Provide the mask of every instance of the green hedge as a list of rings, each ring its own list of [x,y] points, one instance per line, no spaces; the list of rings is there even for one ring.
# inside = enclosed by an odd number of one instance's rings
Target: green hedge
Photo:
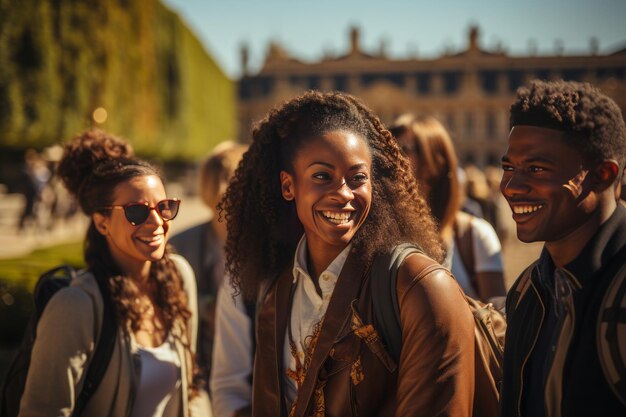
[[[117,1],[95,0],[20,1],[0,0],[0,147],[18,149],[29,147],[40,149],[67,139],[94,123],[91,116],[94,108],[105,107],[109,118],[100,127],[129,139],[139,154],[166,160],[196,161],[216,144],[224,140],[235,138],[235,87],[180,18],[157,0],[133,0]]]
[[[80,269],[84,264],[82,250],[82,242],[73,243],[60,245],[34,251],[28,255],[11,259],[0,259],[0,333],[2,337],[0,349],[9,349],[15,347],[22,338],[27,323],[33,310],[32,297],[32,291],[38,278],[42,273],[62,264],[68,264]]]

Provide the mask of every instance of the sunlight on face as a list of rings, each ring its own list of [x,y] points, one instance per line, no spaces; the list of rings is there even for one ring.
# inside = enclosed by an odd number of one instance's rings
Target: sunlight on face
[[[148,188],[155,188],[161,186],[162,186],[161,180],[156,176],[147,176],[146,179],[146,184]]]
[[[568,184],[563,184],[563,187],[567,189],[572,195],[574,199],[578,199],[582,195],[583,189],[583,183],[589,172],[589,170],[585,170],[581,169],[581,171],[575,175],[572,179],[568,180]]]

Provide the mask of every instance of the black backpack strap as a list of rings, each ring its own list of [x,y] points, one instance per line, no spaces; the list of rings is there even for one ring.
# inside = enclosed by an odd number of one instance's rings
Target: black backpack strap
[[[416,246],[410,243],[406,243],[397,246],[391,253],[387,253],[379,256],[373,262],[371,274],[371,288],[374,310],[377,321],[380,327],[381,336],[390,355],[397,361],[399,360],[402,344],[402,333],[400,317],[399,304],[397,298],[396,286],[398,269],[406,257],[412,253],[424,253]]]
[[[117,321],[110,296],[108,286],[104,277],[95,277],[103,300],[103,314],[102,327],[98,343],[93,356],[89,364],[82,390],[77,397],[72,416],[77,417],[81,415],[87,403],[99,386],[109,365],[113,352],[116,340],[117,330]]]
[[[63,264],[45,272],[40,276],[33,291],[34,303],[35,307],[34,314],[35,323],[39,321],[42,315],[44,310],[52,296],[57,293],[60,289],[67,287],[77,274],[76,270],[71,265]]]

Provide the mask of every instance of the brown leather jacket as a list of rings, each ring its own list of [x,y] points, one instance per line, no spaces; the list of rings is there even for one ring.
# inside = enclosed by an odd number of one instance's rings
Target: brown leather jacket
[[[356,253],[350,253],[335,287],[306,377],[300,388],[292,416],[307,416],[471,416],[474,391],[474,321],[459,286],[450,274],[442,270],[420,274],[433,261],[425,256],[416,254],[409,256],[399,270],[397,289],[403,332],[403,345],[398,365],[385,351],[377,333],[369,282],[369,270]],[[260,306],[258,325],[253,394],[253,415],[257,417],[288,416],[290,411],[285,403],[282,390],[283,378],[283,345],[289,314],[289,298],[293,279],[291,266],[272,284]]]

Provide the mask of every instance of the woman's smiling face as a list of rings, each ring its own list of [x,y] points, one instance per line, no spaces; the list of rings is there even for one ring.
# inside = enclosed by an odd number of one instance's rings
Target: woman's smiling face
[[[293,173],[281,171],[281,186],[283,197],[288,200],[294,200],[298,217],[303,226],[310,250],[314,251],[319,250],[337,254],[346,247],[366,219],[370,209],[372,196],[371,179],[371,155],[367,144],[364,139],[354,133],[343,131],[332,131],[310,140],[297,152],[292,164]]]
[[[125,272],[133,271],[141,268],[145,263],[158,261],[163,257],[170,226],[169,222],[165,222],[155,210],[151,210],[146,221],[136,226],[132,225],[126,218],[123,209],[114,209],[106,216],[99,214],[95,215],[100,232],[105,235],[111,253],[120,268]],[[153,208],[159,201],[166,199],[166,194],[161,178],[152,175],[138,176],[120,184],[115,189],[112,205],[122,206],[129,203],[146,202]]]

